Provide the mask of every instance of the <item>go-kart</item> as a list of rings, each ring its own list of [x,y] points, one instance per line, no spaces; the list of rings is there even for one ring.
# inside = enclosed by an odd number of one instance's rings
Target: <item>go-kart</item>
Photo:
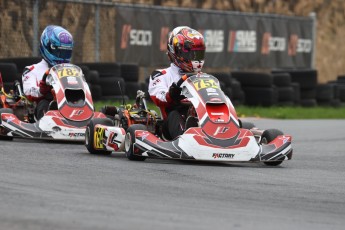
[[[23,94],[21,88],[20,83],[16,81],[14,89],[7,93],[1,86],[0,98],[1,96],[0,123],[0,139],[4,139],[11,140],[16,137],[39,139],[67,141],[84,141],[85,130],[88,122],[93,118],[107,117],[99,112],[94,112],[92,97],[89,87],[85,80],[82,70],[78,66],[71,64],[60,64],[53,67],[43,76],[43,80],[52,87],[53,100],[50,102],[48,110],[43,117],[38,120],[34,117],[35,103],[30,102]]]
[[[177,84],[182,90],[181,94],[185,96],[188,102],[184,102],[191,107],[186,123],[185,130],[183,134],[172,140],[164,140],[160,134],[155,132],[149,131],[145,125],[141,124],[134,124],[128,127],[123,141],[123,134],[124,130],[120,127],[109,126],[110,123],[106,124],[91,126],[86,130],[86,144],[88,149],[108,151],[112,150],[119,151],[124,150],[128,159],[140,161],[144,160],[148,157],[170,159],[179,159],[222,162],[262,162],[267,165],[274,166],[280,165],[284,160],[290,160],[292,156],[291,136],[283,134],[280,130],[274,129],[261,130],[257,128],[251,123],[241,122],[238,118],[235,110],[229,98],[224,94],[219,85],[219,81],[214,77],[208,74],[200,73],[200,74],[188,76],[184,75]],[[116,143],[116,148],[111,149],[110,143],[112,144]],[[112,138],[116,135],[116,141]]]
[[[122,151],[124,148],[124,141],[126,130],[131,126],[140,124],[144,126],[146,130],[148,130],[154,133],[159,132],[156,129],[162,121],[154,110],[150,110],[147,105],[144,92],[138,89],[135,104],[125,104],[124,101],[122,106],[105,106],[101,108],[101,112],[107,116],[107,118],[92,118],[86,129],[85,138],[85,144],[88,150],[92,154],[109,154],[113,151]]]

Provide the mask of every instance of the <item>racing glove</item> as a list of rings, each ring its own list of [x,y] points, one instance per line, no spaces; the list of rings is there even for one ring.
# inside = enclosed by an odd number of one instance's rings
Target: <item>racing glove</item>
[[[185,98],[182,94],[181,96],[181,91],[182,89],[175,84],[177,83],[174,83],[170,86],[169,91],[169,95],[171,99],[175,102],[179,102],[181,100]]]
[[[47,85],[45,81],[41,80],[39,84],[39,90],[42,95],[47,95],[51,90],[51,86]]]

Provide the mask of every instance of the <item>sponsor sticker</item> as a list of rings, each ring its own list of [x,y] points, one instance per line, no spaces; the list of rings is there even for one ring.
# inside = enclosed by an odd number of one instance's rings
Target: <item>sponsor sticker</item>
[[[213,153],[212,157],[215,159],[226,158],[233,159],[235,155],[235,154],[218,153]]]

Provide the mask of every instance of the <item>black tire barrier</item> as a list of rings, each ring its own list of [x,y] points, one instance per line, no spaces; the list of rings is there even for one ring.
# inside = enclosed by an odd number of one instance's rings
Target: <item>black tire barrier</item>
[[[141,84],[137,82],[126,82],[126,94],[129,98],[130,99],[135,99],[137,95],[137,91],[141,89]]]
[[[232,78],[230,73],[216,72],[212,72],[210,73],[206,73],[213,76],[217,78],[218,80],[223,82],[227,86],[231,86],[231,80]]]
[[[318,84],[316,88],[316,98],[318,103],[321,102],[330,102],[333,98],[334,100],[334,87],[330,84]]]
[[[288,87],[278,87],[276,88],[278,93],[278,102],[292,102],[293,104],[294,100],[294,88],[290,86]]]
[[[303,107],[313,107],[317,106],[317,102],[316,99],[301,99],[300,101],[300,105]]]
[[[266,107],[271,106],[276,104],[278,100],[278,94],[276,89],[275,88],[263,87],[243,87],[243,90],[245,94],[245,104],[251,106],[264,106]]]
[[[306,99],[316,99],[316,88],[308,89],[304,89],[306,88],[302,89],[301,89],[300,93],[301,97],[301,100]]]
[[[341,102],[345,102],[345,85],[339,85],[338,88],[338,98],[339,98]]]
[[[18,74],[17,67],[15,63],[0,63],[0,71],[2,78],[3,82],[9,82],[13,83],[16,80],[20,80],[22,79],[18,79]]]
[[[25,67],[30,66],[34,64],[38,63],[43,59],[40,57],[15,57],[13,58],[8,58],[0,59],[0,62],[12,63],[16,64],[18,72],[19,72],[21,76]]]
[[[227,95],[231,100],[233,98],[233,94],[232,89],[231,87],[224,87],[226,88],[222,88],[222,89],[226,96]]]
[[[89,81],[87,81],[93,85],[98,85],[100,81],[100,79],[98,71],[94,70],[89,70],[88,75]]]
[[[85,80],[88,82],[90,82],[89,71],[90,71],[88,67],[84,65],[82,65],[78,67],[82,68],[81,69],[84,75]]]
[[[227,87],[225,83],[223,81],[219,81],[220,88],[223,90],[224,89]]]
[[[271,74],[265,73],[247,72],[237,71],[233,71],[235,72],[231,72],[232,77],[239,81],[243,87],[251,86],[252,87],[271,87],[273,84],[273,78]]]
[[[317,84],[317,71],[313,69],[305,69],[301,70],[289,69],[283,69],[281,70],[272,70],[272,74],[281,73],[289,73],[291,77],[291,81],[299,83],[301,89],[308,89],[315,88]]]
[[[129,97],[126,95],[113,95],[109,96],[103,96],[102,95],[101,100],[112,101],[118,101],[122,103],[122,102],[124,99],[126,104],[127,103],[129,102]]]
[[[119,96],[121,95],[121,91],[122,89],[122,92],[125,96],[126,94],[126,85],[124,80],[123,79],[123,78],[114,77],[111,77],[107,78],[100,78],[99,86],[100,85],[102,89],[102,97],[105,96]],[[118,83],[119,81],[121,86],[121,90]]]
[[[120,64],[121,68],[121,77],[127,82],[138,82],[139,78],[139,66],[134,64]]]
[[[287,87],[291,86],[291,77],[289,73],[274,73],[272,74],[273,78],[273,84],[278,87]]]
[[[91,70],[97,70],[99,74],[100,78],[109,77],[121,77],[121,68],[120,64],[113,62],[101,62],[99,63],[81,63],[78,65],[86,65]]]
[[[345,75],[341,75],[337,77],[337,83],[340,84],[345,84]]]
[[[295,104],[299,104],[301,98],[300,93],[300,84],[296,82],[292,82],[291,85],[292,89],[293,87],[294,92],[294,96],[293,100]]]
[[[102,94],[102,89],[100,85],[93,85],[89,84],[90,89],[93,100],[96,101],[101,100]]]

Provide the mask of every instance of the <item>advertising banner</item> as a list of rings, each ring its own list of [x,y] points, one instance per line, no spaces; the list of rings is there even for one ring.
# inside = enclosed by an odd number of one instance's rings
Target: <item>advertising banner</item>
[[[309,18],[293,17],[259,14],[245,14],[232,12],[214,11],[190,10],[174,8],[152,7],[128,7],[118,7],[116,17],[116,60],[120,62],[127,62],[136,63],[142,66],[164,66],[169,64],[166,52],[166,44],[169,33],[175,26],[190,26],[203,34],[206,46],[205,67],[229,67],[238,69],[247,68],[280,68],[291,67],[306,68],[311,66],[313,47],[312,33],[313,21]]]

